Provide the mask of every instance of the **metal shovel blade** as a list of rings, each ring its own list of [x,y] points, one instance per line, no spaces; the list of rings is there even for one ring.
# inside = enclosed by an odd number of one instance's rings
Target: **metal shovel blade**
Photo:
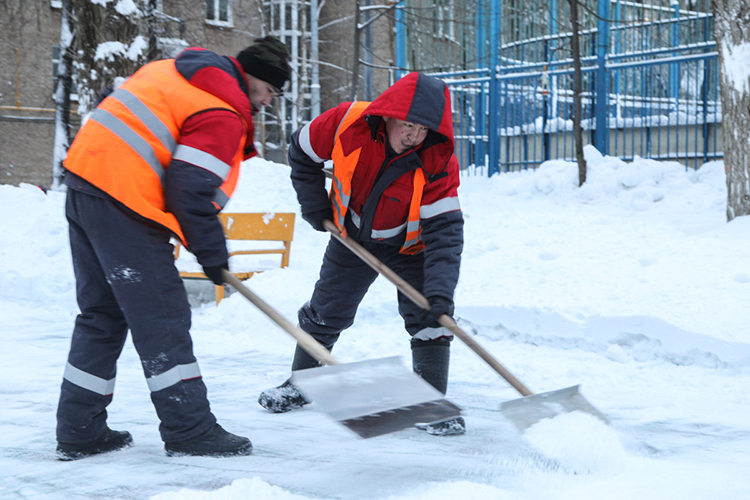
[[[501,403],[500,410],[515,426],[521,432],[543,419],[577,411],[588,413],[598,418],[609,426],[610,423],[606,416],[593,406],[579,391],[580,384],[566,388],[533,395]]]
[[[369,438],[401,430],[418,424],[436,422],[461,415],[461,409],[443,398],[442,394],[402,364],[398,356],[348,363],[296,371],[292,373],[292,383],[299,388],[305,398],[313,402],[316,409],[326,414],[363,438]]]

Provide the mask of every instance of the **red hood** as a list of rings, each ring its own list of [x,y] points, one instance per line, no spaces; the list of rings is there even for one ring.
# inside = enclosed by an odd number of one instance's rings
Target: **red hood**
[[[346,149],[354,149],[360,145],[355,137],[361,137],[362,132],[370,127],[367,122],[367,117],[388,117],[420,124],[429,127],[430,131],[418,154],[423,158],[427,150],[438,159],[439,169],[443,168],[451,158],[455,149],[450,95],[447,85],[441,80],[415,72],[404,76],[374,100],[365,110],[362,116],[345,132],[353,142],[349,143],[350,148],[345,147],[346,137],[342,135],[342,146]],[[424,165],[431,171],[430,165]]]

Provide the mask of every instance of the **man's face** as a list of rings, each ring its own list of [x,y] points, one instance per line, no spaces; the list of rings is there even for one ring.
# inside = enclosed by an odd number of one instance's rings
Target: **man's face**
[[[270,105],[274,97],[276,97],[282,93],[272,85],[251,75],[246,74],[248,80],[253,114],[257,113],[262,107]]]
[[[387,117],[384,117],[386,125],[386,133],[390,146],[396,153],[400,154],[412,148],[421,144],[425,139],[429,129],[428,127],[414,123]]]

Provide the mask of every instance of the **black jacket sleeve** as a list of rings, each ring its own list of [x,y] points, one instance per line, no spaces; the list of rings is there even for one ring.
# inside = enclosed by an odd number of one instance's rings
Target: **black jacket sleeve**
[[[460,261],[463,248],[463,230],[464,222],[461,210],[449,212],[421,221],[422,232],[421,237],[425,244],[424,279],[423,293],[426,297],[439,296],[452,300],[459,276]]]
[[[291,180],[294,188],[303,214],[324,210],[331,205],[325,185],[324,163],[319,163],[310,158],[301,148],[299,144],[299,129],[291,137],[288,152],[288,162],[291,168]]]
[[[166,170],[164,186],[165,190],[166,210],[176,216],[187,242],[188,248],[196,257],[201,266],[206,267],[225,266],[228,260],[225,238],[221,224],[217,217],[218,211],[212,202],[215,190],[222,184],[220,177],[204,169],[179,160],[173,160]]]

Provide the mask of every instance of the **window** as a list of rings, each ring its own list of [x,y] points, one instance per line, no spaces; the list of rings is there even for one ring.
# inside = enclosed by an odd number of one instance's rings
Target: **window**
[[[233,26],[232,19],[231,4],[230,0],[206,0],[206,23],[221,26]]]
[[[53,81],[57,78],[57,73],[59,65],[61,62],[61,52],[59,46],[54,45],[56,46],[52,46],[52,63],[53,69],[52,73]],[[75,80],[75,74],[72,75],[71,90],[71,100],[77,101],[78,97],[77,92],[77,88]]]

